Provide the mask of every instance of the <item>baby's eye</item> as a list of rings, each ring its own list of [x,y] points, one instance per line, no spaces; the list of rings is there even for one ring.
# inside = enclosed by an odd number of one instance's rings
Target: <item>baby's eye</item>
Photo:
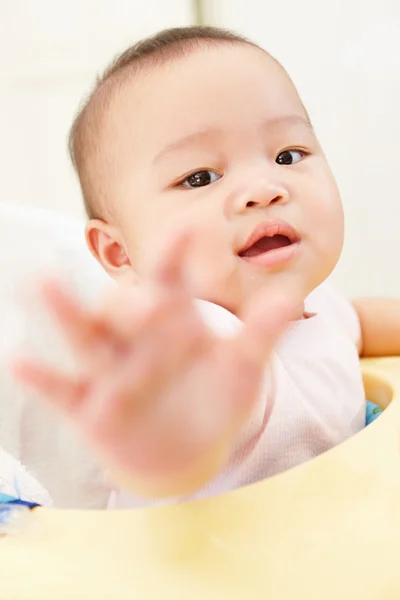
[[[184,188],[195,188],[207,186],[221,178],[221,175],[213,171],[209,170],[200,170],[189,175],[181,184]]]
[[[306,155],[305,151],[297,150],[287,150],[280,153],[277,158],[276,162],[281,165],[290,165],[295,164],[301,161]]]

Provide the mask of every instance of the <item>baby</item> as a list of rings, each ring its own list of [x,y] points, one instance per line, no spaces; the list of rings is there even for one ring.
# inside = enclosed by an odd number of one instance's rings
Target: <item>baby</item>
[[[122,490],[114,496],[114,506],[138,506],[210,495],[249,484],[304,462],[349,438],[364,427],[366,408],[358,355],[391,355],[400,352],[400,304],[387,300],[366,300],[350,305],[324,283],[339,260],[343,241],[343,213],[338,189],[299,95],[283,67],[265,51],[240,36],[219,29],[187,27],[165,31],[128,49],[109,67],[75,120],[70,137],[71,156],[80,180],[88,217],[87,240],[91,252],[119,285],[98,314],[82,307],[55,282],[47,282],[42,289],[47,304],[57,317],[71,347],[82,366],[75,378],[23,359],[14,364],[16,376],[72,420],[94,448]]]

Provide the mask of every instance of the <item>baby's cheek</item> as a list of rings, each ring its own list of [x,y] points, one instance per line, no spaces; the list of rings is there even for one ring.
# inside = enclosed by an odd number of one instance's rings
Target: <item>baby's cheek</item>
[[[343,207],[340,196],[335,184],[328,179],[324,188],[322,184],[316,187],[312,194],[309,195],[305,208],[307,214],[304,214],[306,225],[311,235],[320,239],[327,244],[341,247],[343,241],[344,225]]]
[[[332,255],[336,256],[341,253],[344,237],[344,218],[342,206],[340,201],[334,198],[328,205],[327,209],[324,216],[324,226],[321,230],[321,236],[325,236],[325,242]]]
[[[335,267],[340,257],[343,246],[344,231],[343,220],[341,210],[335,209],[322,214],[315,224],[313,233],[311,234],[313,255],[315,255],[316,265],[319,266],[319,270],[325,279]]]

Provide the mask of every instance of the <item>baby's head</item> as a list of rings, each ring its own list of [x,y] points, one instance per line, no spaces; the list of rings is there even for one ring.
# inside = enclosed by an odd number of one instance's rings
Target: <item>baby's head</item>
[[[188,28],[165,31],[128,49],[106,72],[77,118],[71,131],[70,146],[74,164],[79,175],[89,219],[87,237],[90,248],[102,265],[115,279],[135,273],[136,278],[145,277],[160,239],[183,225],[196,227],[194,268],[207,269],[208,276],[194,291],[196,297],[212,301],[237,313],[250,296],[271,282],[295,290],[303,299],[330,274],[340,255],[343,239],[343,216],[338,190],[297,91],[283,67],[265,51],[241,37],[217,28]],[[210,257],[208,227],[220,245]]]

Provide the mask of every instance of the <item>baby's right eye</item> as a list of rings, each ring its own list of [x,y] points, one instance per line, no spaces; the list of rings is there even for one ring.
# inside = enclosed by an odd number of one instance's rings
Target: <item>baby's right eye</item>
[[[203,187],[207,186],[221,178],[222,176],[215,172],[210,170],[201,170],[192,173],[184,180],[179,184],[183,187],[189,189]]]

